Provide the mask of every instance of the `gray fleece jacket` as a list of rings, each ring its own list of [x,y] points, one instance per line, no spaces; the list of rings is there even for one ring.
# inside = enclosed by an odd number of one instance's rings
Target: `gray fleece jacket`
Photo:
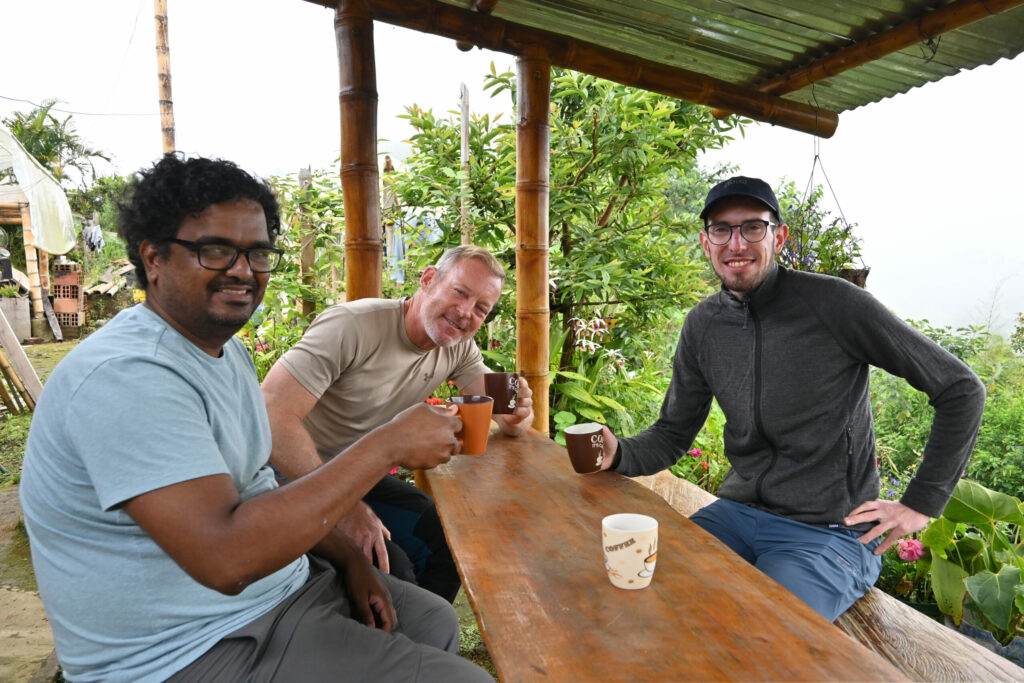
[[[673,377],[657,422],[638,436],[620,440],[621,454],[615,470],[628,476],[652,474],[674,464],[688,450],[707,417],[713,397],[717,398],[727,420],[724,430],[725,454],[732,466],[719,489],[719,496],[805,523],[841,527],[845,516],[861,503],[878,498],[879,486],[869,389],[869,365],[880,367],[927,394],[936,412],[920,466],[900,502],[931,517],[940,516],[973,448],[984,405],[985,387],[969,367],[892,314],[869,293],[839,278],[793,271],[778,265],[751,297],[741,300],[723,289],[699,304],[686,317],[673,363]]]

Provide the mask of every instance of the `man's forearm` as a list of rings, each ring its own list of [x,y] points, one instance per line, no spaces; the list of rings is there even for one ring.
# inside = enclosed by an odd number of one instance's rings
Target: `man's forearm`
[[[170,555],[200,583],[227,594],[235,594],[253,582],[283,567],[324,540],[344,513],[359,501],[388,468],[400,463],[400,456],[393,433],[382,427],[356,443],[342,456],[288,485],[242,501],[232,480],[225,474],[202,477],[148,492],[126,502],[125,511]]]
[[[285,418],[271,420],[273,444],[270,460],[275,469],[290,480],[294,480],[314,470],[323,464],[311,436],[302,424]]]

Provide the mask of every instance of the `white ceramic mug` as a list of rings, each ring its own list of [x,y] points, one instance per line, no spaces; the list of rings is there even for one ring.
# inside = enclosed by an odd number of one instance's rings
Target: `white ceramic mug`
[[[657,557],[658,533],[658,522],[653,517],[631,513],[620,513],[604,517],[602,521],[602,545],[605,561],[605,567],[611,582],[616,587],[626,589],[639,589],[647,587],[651,582]]]

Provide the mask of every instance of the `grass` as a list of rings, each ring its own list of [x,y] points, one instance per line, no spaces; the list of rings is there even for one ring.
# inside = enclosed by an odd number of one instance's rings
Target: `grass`
[[[0,417],[0,487],[12,484],[16,484],[20,481],[21,466],[31,421],[31,412],[13,416],[7,415]]]
[[[38,589],[32,569],[28,537],[23,523],[19,522],[14,531],[12,540],[7,544],[0,547],[0,585],[9,585],[25,591],[37,591]]]
[[[498,676],[488,652],[485,646],[473,612],[464,591],[460,590],[456,598],[454,605],[459,618],[460,630],[460,656],[473,662],[487,671],[497,680]]]
[[[0,414],[0,487],[16,484],[20,481],[21,466],[32,417],[30,411],[18,415]],[[44,383],[58,362],[76,346],[77,342],[30,345],[22,347],[40,381]]]

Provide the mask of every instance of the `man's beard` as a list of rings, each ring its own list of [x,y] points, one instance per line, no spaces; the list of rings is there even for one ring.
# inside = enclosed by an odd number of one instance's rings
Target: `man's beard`
[[[457,337],[453,339],[444,334],[443,330],[447,328],[452,332],[458,332],[453,328],[449,328],[447,322],[442,319],[432,318],[424,322],[424,329],[427,335],[436,346],[443,347],[448,347],[457,345],[467,338],[465,332],[459,333]]]

